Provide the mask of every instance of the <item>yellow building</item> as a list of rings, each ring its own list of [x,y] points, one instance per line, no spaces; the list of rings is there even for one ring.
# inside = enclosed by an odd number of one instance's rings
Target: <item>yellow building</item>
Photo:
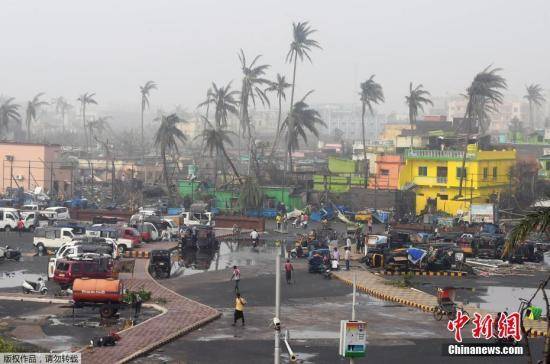
[[[480,150],[473,144],[468,146],[463,183],[462,196],[459,196],[459,189],[462,166],[463,152],[454,150],[407,150],[405,156],[406,162],[400,173],[399,184],[400,189],[414,189],[416,193],[416,213],[420,213],[428,207],[432,212],[439,211],[444,211],[452,215],[470,210],[470,203],[486,203],[497,198],[500,193],[511,188],[510,170],[516,163],[516,150]]]

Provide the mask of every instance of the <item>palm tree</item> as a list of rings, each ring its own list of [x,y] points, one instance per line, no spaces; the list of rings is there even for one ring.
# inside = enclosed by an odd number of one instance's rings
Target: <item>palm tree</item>
[[[231,81],[225,86],[218,87],[214,82],[212,85],[211,94],[207,95],[207,99],[198,106],[206,106],[212,103],[215,107],[215,123],[217,127],[221,126],[226,127],[229,114],[238,115],[238,102],[235,98],[239,91],[231,90]]]
[[[233,132],[229,131],[223,126],[215,126],[211,124],[209,120],[203,117],[203,121],[207,126],[197,138],[199,137],[203,139],[204,149],[209,152],[211,156],[215,154],[216,156],[223,155],[233,171],[239,183],[242,183],[239,174],[227,152],[225,146],[226,145],[232,146],[233,144],[230,135],[234,134]]]
[[[103,116],[105,117],[100,117],[92,121],[88,122],[89,131],[91,140],[94,140],[94,131],[95,131],[97,135],[101,135],[106,132],[111,131],[112,131],[111,127],[108,121],[111,117],[109,116]]]
[[[526,86],[526,95],[523,97],[528,100],[529,106],[529,124],[531,129],[534,130],[534,107],[536,106],[540,107],[546,100],[543,94],[543,90],[540,84],[533,84]]]
[[[45,94],[42,92],[34,96],[33,100],[28,101],[26,111],[26,120],[27,140],[30,140],[31,128],[30,130],[32,121],[36,120],[36,114],[40,106],[48,105],[48,102],[39,99]]]
[[[413,84],[414,83],[410,82],[410,86],[409,95],[405,96],[409,111],[409,118],[411,130],[411,150],[413,146],[413,122],[415,122],[418,115],[419,110],[423,112],[424,110],[424,105],[433,105],[433,102],[429,99],[430,93],[426,90],[423,89],[423,85],[420,84],[413,88]]]
[[[510,122],[509,129],[510,127],[510,131],[512,134],[512,142],[515,143],[517,142],[517,135],[523,133],[523,123],[516,117],[514,117]]]
[[[276,92],[277,96],[279,109],[278,110],[278,116],[276,132],[275,138],[270,155],[273,156],[275,150],[277,146],[281,132],[282,110],[282,102],[283,98],[286,102],[286,95],[285,90],[292,85],[286,82],[285,76],[277,74],[276,81],[270,83],[270,86],[265,90],[268,92]]]
[[[503,256],[507,256],[514,253],[518,246],[524,242],[531,233],[535,232],[546,233],[550,233],[550,207],[543,207],[527,214],[526,217],[521,220],[521,222],[512,229],[504,247]]]
[[[238,56],[243,74],[240,96],[240,127],[243,135],[248,134],[249,170],[252,159],[256,159],[255,152],[252,141],[251,122],[248,109],[250,100],[255,107],[256,104],[256,98],[261,102],[263,106],[268,105],[269,107],[269,100],[264,90],[259,86],[271,84],[269,80],[263,77],[266,71],[270,66],[268,65],[255,65],[261,56],[260,54],[256,56],[249,65],[247,65],[246,58],[243,50],[241,49]]]
[[[306,99],[313,91],[309,91],[303,98],[294,105],[291,114],[288,115],[283,123],[282,129],[286,131],[287,148],[290,161],[290,165],[292,165],[292,151],[299,148],[300,139],[307,144],[307,135],[309,131],[311,133],[318,138],[319,132],[316,126],[320,125],[326,127],[326,124],[322,121],[318,112],[310,107],[305,101]]]
[[[83,122],[83,128],[85,137],[86,145],[86,151],[88,151],[89,147],[88,135],[87,134],[86,112],[86,106],[89,104],[97,104],[97,101],[93,98],[95,97],[95,93],[89,93],[87,92],[78,97],[77,101],[79,101],[81,105],[82,118]]]
[[[8,131],[10,126],[10,122],[13,122],[19,124],[21,123],[21,116],[18,110],[19,105],[12,102],[16,99],[12,97],[4,99],[0,106],[0,135],[2,135],[3,131]]]
[[[257,209],[261,207],[263,200],[263,194],[257,181],[257,180],[251,177],[247,177],[244,182],[241,186],[239,197],[239,203],[241,207],[245,212],[249,209]]]
[[[161,156],[163,163],[163,172],[166,186],[169,198],[172,200],[172,189],[170,185],[166,158],[167,154],[171,152],[179,153],[178,146],[178,142],[184,143],[187,139],[186,135],[178,127],[179,124],[185,122],[185,121],[175,114],[171,114],[167,116],[163,114],[160,119],[160,126],[156,133],[154,144],[160,148]]]
[[[368,172],[367,162],[365,117],[367,108],[372,116],[374,114],[373,107],[374,104],[378,104],[385,101],[383,90],[382,86],[374,80],[375,75],[373,74],[365,81],[360,84],[360,93],[359,93],[362,106],[362,134],[363,152],[363,156],[365,183],[366,188],[368,184],[367,179]]]
[[[61,96],[53,100],[53,102],[55,105],[55,110],[57,114],[61,115],[62,133],[64,136],[65,132],[65,116],[67,111],[73,107],[67,102],[67,100],[63,97]]]
[[[144,114],[145,110],[149,108],[149,95],[152,90],[157,89],[157,84],[153,81],[149,80],[142,86],[140,86],[141,102],[141,153],[142,163],[144,160],[145,153],[144,132]]]
[[[302,63],[305,57],[312,63],[312,60],[309,53],[315,48],[322,49],[319,43],[315,40],[310,38],[311,35],[317,31],[311,28],[308,21],[305,22],[293,23],[293,39],[290,45],[290,49],[286,57],[286,61],[289,63],[293,63],[293,75],[290,104],[290,110],[289,114],[290,118],[289,124],[292,124],[292,110],[294,106],[294,96],[296,80],[296,70],[298,57]],[[292,170],[292,159],[289,155],[290,161],[290,170]],[[291,143],[287,140],[287,145],[288,147]],[[291,125],[290,130],[295,129]]]
[[[464,119],[467,124],[467,131],[465,135],[465,139],[460,181],[459,192],[455,198],[462,198],[462,188],[465,175],[465,167],[468,144],[473,124],[477,125],[481,134],[485,133],[489,127],[489,120],[488,113],[496,111],[498,105],[502,104],[504,96],[501,90],[505,90],[507,86],[506,80],[502,76],[498,74],[502,69],[488,66],[474,77],[472,84],[468,87],[466,96],[468,99]]]

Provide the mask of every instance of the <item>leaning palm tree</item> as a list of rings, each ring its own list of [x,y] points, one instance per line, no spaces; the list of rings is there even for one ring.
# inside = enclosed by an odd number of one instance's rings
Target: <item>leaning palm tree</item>
[[[145,154],[144,131],[144,114],[145,110],[149,108],[149,97],[151,90],[157,89],[157,84],[152,80],[146,82],[143,86],[140,86],[141,104],[141,157],[143,162]]]
[[[423,89],[423,85],[420,84],[413,88],[413,84],[411,81],[410,84],[409,95],[405,96],[409,111],[409,118],[411,130],[411,144],[410,146],[412,150],[413,144],[413,122],[415,122],[418,115],[419,110],[423,112],[424,110],[424,105],[433,105],[433,103],[429,97],[431,96],[429,92]]]
[[[529,124],[531,129],[534,130],[534,110],[535,106],[540,107],[546,100],[543,93],[543,90],[540,84],[532,84],[527,86],[526,87],[526,95],[523,97],[529,102]]]
[[[282,110],[282,102],[283,98],[286,102],[286,95],[285,90],[292,85],[286,82],[285,76],[277,74],[276,81],[270,83],[270,86],[265,90],[268,92],[275,92],[277,95],[279,109],[278,110],[278,115],[276,131],[275,139],[273,143],[271,153],[270,155],[273,156],[278,143],[281,132]]]
[[[78,97],[77,101],[79,101],[81,105],[82,118],[83,122],[83,127],[86,145],[86,150],[87,152],[89,148],[89,144],[87,132],[86,112],[86,108],[88,104],[97,104],[97,102],[94,97],[95,97],[95,93],[89,93],[87,92]]]
[[[0,105],[0,136],[4,131],[8,131],[11,123],[21,124],[21,116],[18,109],[21,106],[12,102],[16,99],[12,97],[11,98],[7,98],[3,100]]]
[[[257,180],[251,177],[247,177],[244,182],[241,186],[239,196],[239,204],[246,214],[246,211],[250,209],[257,209],[261,207],[263,200],[263,194],[260,188],[259,184]]]
[[[288,115],[282,125],[282,130],[286,130],[287,149],[290,160],[290,165],[292,165],[292,152],[298,148],[301,140],[306,143],[308,139],[308,132],[318,137],[319,135],[318,125],[327,127],[320,117],[320,114],[309,106],[305,101],[306,99],[313,91],[309,91],[303,98],[294,105],[291,114]]]
[[[186,121],[182,119],[175,114],[171,114],[169,115],[162,115],[160,118],[160,126],[156,133],[154,142],[157,147],[159,147],[163,164],[163,172],[166,186],[169,198],[172,200],[172,189],[170,185],[166,158],[167,154],[173,152],[178,153],[178,142],[184,143],[187,139],[186,135],[184,134],[182,130],[178,128],[179,124]]]
[[[545,234],[550,233],[550,207],[541,207],[543,208],[538,208],[534,211],[527,214],[521,221],[521,222],[512,229],[504,246],[503,257],[514,253],[520,244],[521,245],[531,233],[541,233]]]
[[[36,115],[38,110],[41,106],[48,105],[48,102],[39,99],[45,94],[42,92],[35,95],[32,100],[28,101],[26,111],[26,122],[27,140],[30,140],[31,128],[31,123],[36,119]]]
[[[231,90],[231,81],[225,86],[218,87],[214,82],[212,85],[211,94],[207,96],[207,99],[198,106],[206,106],[210,104],[213,104],[215,108],[215,123],[217,127],[220,126],[226,127],[229,114],[238,115],[238,102],[235,98],[239,91]]]
[[[365,81],[360,84],[360,93],[359,93],[362,106],[362,132],[363,154],[363,160],[365,171],[365,186],[366,188],[368,183],[366,178],[368,169],[367,165],[366,144],[366,137],[365,118],[367,107],[371,116],[374,114],[373,105],[378,104],[385,101],[383,90],[382,86],[374,80],[375,75],[373,74]]]
[[[502,76],[498,74],[502,69],[488,66],[484,70],[477,74],[469,87],[468,87],[466,96],[468,99],[464,119],[467,124],[467,130],[465,136],[464,150],[463,154],[458,195],[454,198],[461,198],[463,183],[465,176],[465,167],[468,143],[472,131],[471,129],[473,125],[477,125],[481,134],[483,134],[489,129],[489,119],[488,114],[497,110],[498,105],[502,104],[504,96],[502,91],[507,88],[506,80]]]
[[[293,76],[291,92],[290,106],[290,110],[289,114],[290,118],[289,123],[292,124],[292,110],[294,106],[294,98],[296,79],[297,60],[299,58],[302,63],[305,57],[312,63],[312,60],[309,53],[315,48],[322,49],[319,43],[315,40],[310,38],[311,35],[317,31],[311,28],[308,21],[304,22],[293,23],[293,39],[290,45],[290,49],[286,57],[286,61],[289,63],[293,63]],[[292,158],[290,158],[290,170],[292,170]],[[287,145],[290,145],[289,141],[287,139]],[[291,125],[290,129],[294,129]]]
[[[62,132],[63,136],[65,133],[65,118],[67,111],[71,109],[72,107],[67,101],[64,97],[60,96],[61,97],[58,97],[52,101],[55,105],[55,111],[57,114],[61,116]]]
[[[251,101],[253,106],[256,106],[256,98],[260,101],[263,106],[269,106],[269,100],[265,92],[260,86],[271,84],[269,80],[263,77],[266,71],[270,66],[266,64],[262,65],[255,65],[262,55],[258,55],[248,64],[243,50],[241,49],[238,55],[243,75],[241,86],[240,99],[240,127],[243,136],[247,135],[248,141],[249,163],[249,171],[252,159],[256,159],[252,139],[252,127],[249,112],[249,102]],[[240,142],[239,144],[239,153],[240,151]],[[239,132],[239,139],[241,135]]]
[[[230,136],[235,134],[222,126],[215,126],[211,124],[209,120],[203,117],[203,121],[207,126],[197,138],[202,138],[205,151],[209,152],[211,156],[215,154],[217,158],[221,154],[229,164],[237,179],[241,184],[241,178],[236,168],[228,154],[225,145],[233,146]]]

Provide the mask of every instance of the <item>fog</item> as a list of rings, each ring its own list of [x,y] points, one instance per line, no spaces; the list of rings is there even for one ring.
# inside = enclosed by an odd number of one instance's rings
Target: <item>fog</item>
[[[283,61],[290,43],[292,22],[309,20],[318,31],[314,36],[324,48],[312,52],[313,64],[305,63],[298,66],[297,95],[315,89],[310,101],[314,103],[335,102],[342,103],[357,102],[358,83],[374,73],[385,89],[387,103],[379,107],[382,112],[405,111],[404,98],[410,81],[421,83],[436,96],[463,92],[475,73],[490,64],[502,68],[509,84],[508,94],[523,95],[525,83],[538,83],[550,88],[550,1],[546,0],[464,0],[456,2],[430,0],[264,1],[159,1],[123,0],[111,1],[37,0],[31,1],[3,0],[0,15],[0,32],[2,36],[2,54],[0,58],[0,94],[14,96],[21,103],[42,90],[50,97],[63,95],[71,101],[85,91],[95,92],[101,107],[139,110],[138,86],[148,80],[155,80],[160,88],[151,94],[151,109],[171,108],[179,104],[192,111],[202,99],[211,82],[226,83],[232,80],[235,87],[239,88],[240,68],[236,52],[242,47],[249,58],[262,53],[262,61],[271,65],[270,78],[279,72],[290,78],[291,67]]]

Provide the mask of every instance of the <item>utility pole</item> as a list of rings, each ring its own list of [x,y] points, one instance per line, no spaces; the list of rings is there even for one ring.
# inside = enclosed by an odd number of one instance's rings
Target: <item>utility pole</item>
[[[280,249],[277,249],[275,257],[276,261],[275,267],[276,271],[275,294],[275,316],[274,323],[275,327],[274,340],[274,364],[280,364],[280,276],[281,272],[280,265]]]
[[[29,159],[28,164],[28,190],[30,193],[31,185],[31,162]]]
[[[471,214],[472,210],[473,198],[473,175],[471,178],[470,195],[470,222],[473,222],[471,221],[472,217]]]
[[[356,273],[354,273],[353,278],[353,285],[352,304],[352,316],[351,320],[354,321],[356,316],[355,308],[356,304]],[[350,364],[354,364],[354,359],[352,358],[350,358]]]

